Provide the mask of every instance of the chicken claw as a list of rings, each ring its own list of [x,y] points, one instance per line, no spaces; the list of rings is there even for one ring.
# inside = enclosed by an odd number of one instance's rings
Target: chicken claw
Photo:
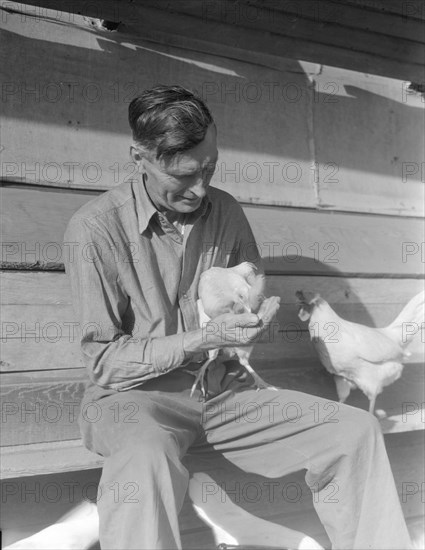
[[[214,361],[216,357],[215,358],[215,353],[214,356],[210,357],[209,358],[202,366],[199,370],[195,377],[194,383],[193,384],[191,388],[190,397],[192,397],[199,383],[200,383],[200,386],[202,394],[204,398],[206,397],[206,393],[204,383],[204,379],[206,371],[209,365]]]
[[[262,379],[254,370],[249,364],[244,362],[240,360],[240,362],[248,371],[254,380],[254,384],[258,392],[261,389],[267,389],[275,391],[278,391],[278,388],[269,384]]]

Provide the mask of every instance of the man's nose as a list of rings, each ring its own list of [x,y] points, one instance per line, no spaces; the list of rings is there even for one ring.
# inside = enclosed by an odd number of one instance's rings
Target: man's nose
[[[190,191],[199,198],[203,198],[206,194],[207,183],[204,179],[204,178],[201,177],[197,179],[196,183],[195,183],[190,187]]]

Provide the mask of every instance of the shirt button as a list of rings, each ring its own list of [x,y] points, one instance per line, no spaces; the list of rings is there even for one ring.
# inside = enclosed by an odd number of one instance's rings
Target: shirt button
[[[183,293],[182,297],[185,299],[187,299],[187,293]]]

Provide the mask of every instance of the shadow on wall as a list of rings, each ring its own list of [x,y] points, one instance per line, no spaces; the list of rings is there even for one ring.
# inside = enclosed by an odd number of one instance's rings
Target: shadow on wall
[[[27,157],[43,148],[54,150],[65,145],[49,139],[49,144],[37,141],[37,125],[72,129],[73,145],[78,148],[78,134],[88,130],[93,131],[92,150],[94,158],[109,139],[105,134],[122,134],[128,143],[127,107],[130,100],[142,90],[159,83],[172,84],[179,83],[196,90],[206,99],[218,123],[220,147],[290,159],[309,160],[311,155],[308,137],[311,130],[308,118],[312,116],[314,121],[314,139],[318,142],[317,163],[335,162],[340,166],[373,173],[393,175],[400,173],[396,165],[403,160],[394,149],[393,140],[395,134],[400,134],[400,148],[407,139],[411,161],[420,156],[421,144],[415,142],[414,136],[422,134],[420,110],[399,100],[395,101],[358,87],[345,87],[340,83],[336,93],[329,87],[314,91],[299,62],[288,60],[288,70],[283,72],[267,67],[149,43],[119,30],[105,37],[104,31],[40,20],[32,26],[31,36],[5,30],[3,43],[7,45],[8,64],[2,67],[5,103],[5,118],[21,120],[30,125],[32,137],[37,143]],[[420,171],[411,178],[421,179]],[[5,130],[6,148],[8,138]]]
[[[342,276],[341,270],[331,264],[317,261],[313,258],[289,253],[286,257],[263,257],[265,269],[270,278],[275,272],[280,274],[279,278],[282,291],[287,292],[288,284],[286,276],[298,277],[297,289],[312,294],[318,293],[331,304],[336,313],[350,321],[361,323],[370,326],[375,326],[376,322],[371,315],[366,304],[362,303],[362,297],[359,296],[350,283],[350,278]],[[298,310],[295,293],[285,298],[284,308],[294,309],[294,318],[298,318],[296,314]],[[307,331],[307,324],[298,320],[299,325]],[[331,283],[327,283],[327,277],[332,278]]]

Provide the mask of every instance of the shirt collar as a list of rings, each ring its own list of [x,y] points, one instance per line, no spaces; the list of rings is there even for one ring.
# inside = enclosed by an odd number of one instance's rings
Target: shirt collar
[[[143,178],[138,178],[132,181],[133,192],[136,202],[136,209],[138,218],[139,232],[141,234],[145,232],[149,225],[153,216],[160,214],[152,202],[146,190]],[[195,223],[195,221],[209,212],[211,205],[211,200],[207,194],[203,199],[199,208],[188,216],[189,223]]]
[[[132,185],[135,198],[136,202],[136,210],[138,219],[139,233],[143,233],[148,227],[151,219],[157,212],[157,210],[150,199],[145,188],[144,182],[142,177],[133,180]]]

